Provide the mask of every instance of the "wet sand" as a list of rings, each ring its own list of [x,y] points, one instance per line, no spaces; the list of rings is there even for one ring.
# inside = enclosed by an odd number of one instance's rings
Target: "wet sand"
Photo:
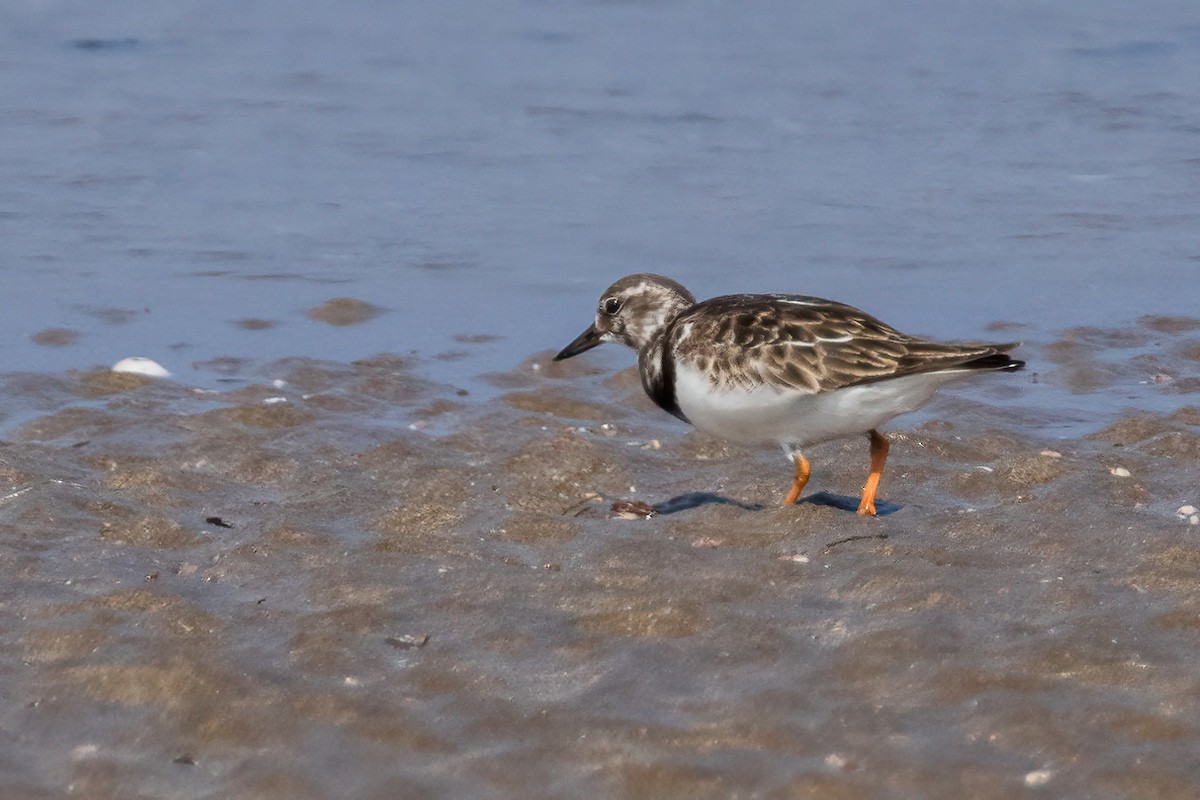
[[[890,513],[868,520],[821,502],[780,508],[791,470],[779,453],[740,451],[692,432],[649,405],[631,369],[607,376],[583,359],[553,365],[545,353],[492,380],[502,394],[483,403],[415,376],[412,361],[387,355],[349,365],[296,359],[263,366],[261,382],[216,392],[110,372],[4,375],[0,463],[0,797],[390,798],[395,797],[844,798],[1183,797],[1200,795],[1200,590],[1200,527],[1180,507],[1200,505],[1200,324],[1156,317],[1124,331],[1074,330],[1032,352],[1031,370],[949,391],[923,415],[897,421],[882,493]],[[852,496],[866,474],[866,439],[814,448],[812,493],[826,499]],[[1090,430],[1063,438],[1045,433],[1065,411],[1037,406],[1047,385],[1110,409]],[[1154,410],[1119,410],[1111,398],[1158,396]],[[640,503],[660,510],[648,519],[627,511]]]

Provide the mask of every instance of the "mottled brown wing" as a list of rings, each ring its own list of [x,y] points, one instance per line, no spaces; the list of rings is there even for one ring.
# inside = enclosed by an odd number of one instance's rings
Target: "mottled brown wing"
[[[733,295],[705,301],[688,310],[674,322],[670,333],[674,355],[712,373],[717,386],[750,388],[767,382],[813,393],[899,376],[950,368],[992,355],[1014,346],[983,343],[938,343],[906,335],[852,306],[818,298],[798,295]]]

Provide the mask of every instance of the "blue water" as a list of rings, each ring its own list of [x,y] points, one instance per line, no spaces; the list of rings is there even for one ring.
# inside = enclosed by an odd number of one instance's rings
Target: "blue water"
[[[260,363],[294,354],[346,361],[380,352],[416,353],[429,376],[459,384],[565,343],[585,325],[598,291],[625,272],[656,271],[678,278],[700,296],[759,289],[836,296],[915,332],[951,338],[981,337],[995,320],[1025,323],[1019,339],[1048,341],[1076,324],[1125,326],[1143,314],[1195,314],[1200,251],[1200,7],[1193,2],[924,3],[440,2],[13,2],[0,6],[0,270],[3,275],[0,362],[4,371],[85,368],[140,354],[157,360],[186,382],[209,386],[221,377],[210,360],[228,356]],[[309,319],[304,312],[334,297],[355,297],[388,310],[367,323],[339,328]],[[75,333],[66,345],[36,344],[31,337],[54,327]],[[268,330],[245,330],[234,321],[272,320]]]

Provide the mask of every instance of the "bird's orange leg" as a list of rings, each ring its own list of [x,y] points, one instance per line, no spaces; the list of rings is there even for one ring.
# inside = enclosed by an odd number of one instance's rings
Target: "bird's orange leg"
[[[876,509],[874,503],[880,480],[889,449],[889,443],[887,438],[873,429],[868,432],[870,440],[870,448],[871,462],[869,475],[863,490],[861,501],[857,511],[858,515],[865,515],[876,516]]]
[[[808,481],[811,474],[811,466],[809,461],[802,455],[798,452],[793,452],[791,456],[795,464],[795,481],[785,501],[785,505],[790,505],[796,502]]]

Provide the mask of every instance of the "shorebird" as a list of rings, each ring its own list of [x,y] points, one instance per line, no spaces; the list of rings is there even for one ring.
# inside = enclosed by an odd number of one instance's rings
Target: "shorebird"
[[[812,468],[802,449],[818,443],[865,433],[870,439],[870,468],[857,511],[862,515],[876,515],[875,501],[889,448],[888,439],[877,430],[884,422],[927,404],[940,385],[981,372],[1019,370],[1025,363],[1008,355],[1019,343],[939,342],[905,334],[852,306],[816,297],[787,294],[745,294],[722,296],[697,303],[693,295],[675,280],[654,274],[635,274],[620,279],[602,293],[593,323],[553,358],[557,361],[576,356],[606,341],[621,342],[637,351],[642,386],[656,405],[703,431],[740,444],[778,444],[794,464],[795,477],[784,504],[796,503],[810,478]]]

